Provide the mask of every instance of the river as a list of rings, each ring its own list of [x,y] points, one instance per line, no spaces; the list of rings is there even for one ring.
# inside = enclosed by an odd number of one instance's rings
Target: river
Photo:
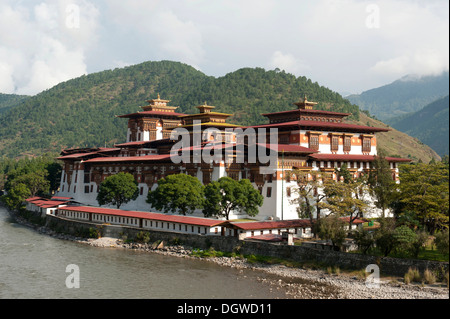
[[[285,293],[258,279],[269,276],[265,273],[248,270],[241,270],[220,266],[206,261],[187,259],[145,252],[121,249],[92,247],[84,244],[58,239],[44,235],[14,222],[5,208],[0,206],[0,299],[93,299],[127,299],[131,298],[164,299],[249,299],[287,298]],[[79,287],[72,287],[76,279]]]

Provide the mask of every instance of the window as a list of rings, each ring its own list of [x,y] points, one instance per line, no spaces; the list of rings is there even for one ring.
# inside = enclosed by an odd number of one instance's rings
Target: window
[[[318,150],[319,148],[319,136],[317,135],[310,135],[309,138],[309,148],[313,149],[314,150]]]
[[[366,137],[363,138],[362,147],[362,152],[370,152],[371,150],[371,139]]]
[[[87,186],[86,184],[84,192],[87,193],[89,193],[90,188],[88,184]]]
[[[338,151],[339,145],[339,136],[334,136],[334,134],[331,138],[331,151]]]
[[[291,187],[287,187],[286,190],[286,195],[287,197],[291,197]]]
[[[344,152],[350,152],[351,148],[351,137],[349,136],[345,136],[344,139]]]
[[[268,187],[267,190],[267,197],[271,197],[272,189],[272,187]]]

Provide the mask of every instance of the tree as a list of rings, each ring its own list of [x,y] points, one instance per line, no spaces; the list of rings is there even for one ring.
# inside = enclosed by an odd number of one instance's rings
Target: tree
[[[322,202],[320,206],[329,210],[337,216],[340,217],[349,216],[349,228],[351,231],[353,222],[359,215],[364,213],[368,205],[364,200],[359,198],[361,193],[363,193],[365,185],[362,180],[355,180],[351,182],[337,182],[331,180],[325,184],[323,191],[326,197],[326,201]]]
[[[361,253],[366,254],[368,250],[374,246],[375,242],[375,240],[373,235],[374,234],[363,228],[359,228],[354,234],[354,239],[359,249],[363,252]]]
[[[30,196],[35,196],[39,193],[41,194],[49,192],[50,187],[50,182],[46,179],[48,175],[47,171],[43,170],[32,172],[18,176],[10,183],[10,187],[14,188],[15,185],[22,184],[26,185],[30,192]]]
[[[120,172],[120,173],[107,177],[100,185],[99,192],[97,196],[97,200],[100,206],[108,204],[116,205],[118,210],[122,204],[127,203],[131,200],[135,200],[138,196],[139,190],[137,183],[134,179],[133,175],[126,173]]]
[[[248,179],[243,179],[237,181],[228,177],[222,177],[217,181],[213,181],[205,187],[205,199],[203,213],[206,217],[217,216],[224,216],[228,221],[231,211],[236,210],[244,212],[250,216],[256,216],[259,211],[259,207],[262,206],[263,198],[261,194],[253,187]]]
[[[375,205],[382,210],[382,217],[385,217],[385,211],[389,206],[393,200],[396,189],[396,184],[392,177],[392,173],[389,162],[385,158],[381,155],[374,158],[374,161],[372,163],[372,168],[369,174],[368,182],[370,193],[376,198]]]
[[[8,195],[4,196],[4,201],[7,206],[12,209],[19,209],[22,205],[22,204],[27,198],[31,197],[31,193],[27,186],[26,185],[22,183],[18,183],[12,187],[8,193]]]
[[[323,185],[322,178],[323,173],[313,171],[307,172],[299,170],[294,170],[289,173],[290,178],[295,180],[298,186],[293,191],[299,195],[289,202],[297,205],[297,211],[299,218],[308,218],[313,225],[314,213],[316,213],[316,219],[320,219],[321,209],[319,204],[326,196],[318,191],[321,186]]]
[[[153,191],[149,191],[147,198],[147,203],[151,204],[156,209],[160,211],[169,212],[167,211],[174,212],[179,211],[180,214],[184,215],[193,213],[197,209],[203,207],[204,187],[196,177],[184,174],[173,174],[159,180],[157,188]]]
[[[404,212],[408,211],[413,213],[422,226],[426,227],[432,235],[436,229],[448,227],[449,215],[449,165],[439,162],[440,163],[430,164],[419,163],[411,165],[402,165],[400,168],[400,179],[398,200],[401,204],[402,209],[400,215]]]
[[[315,228],[316,226],[316,231],[320,238],[331,241],[333,246],[334,250],[339,250],[342,245],[344,241],[346,236],[346,232],[344,228],[344,222],[335,215],[329,215],[326,217],[321,219],[316,223]]]
[[[394,235],[395,229],[395,220],[388,218],[379,219],[380,224],[380,228],[378,229],[375,237],[375,241],[376,245],[384,255],[385,257],[388,256],[390,252],[394,249],[395,245],[395,239]]]

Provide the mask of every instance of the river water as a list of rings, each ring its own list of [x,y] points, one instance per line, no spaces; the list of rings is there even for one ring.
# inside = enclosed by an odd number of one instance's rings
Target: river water
[[[249,270],[242,271],[199,260],[194,260],[130,250],[96,247],[49,237],[14,222],[5,208],[0,206],[0,298],[17,299],[40,299],[49,298],[53,299],[78,298],[89,299],[93,298],[106,299],[122,298],[171,299],[249,299],[287,298],[285,294],[265,282],[261,282],[258,278],[269,277],[266,274]],[[70,288],[75,281],[78,277],[79,288]],[[73,264],[77,268],[66,268]]]

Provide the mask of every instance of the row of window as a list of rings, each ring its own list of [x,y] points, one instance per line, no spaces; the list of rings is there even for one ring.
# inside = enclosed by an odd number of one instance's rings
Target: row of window
[[[319,150],[319,135],[315,135],[311,134],[309,137],[309,148],[313,149],[314,150]],[[339,140],[340,136],[335,136],[334,134],[331,138],[331,142],[330,146],[332,152],[338,151],[339,147]],[[370,152],[371,150],[371,140],[372,139],[364,137],[362,141],[362,152]],[[349,136],[344,136],[343,149],[344,152],[350,152],[351,150],[351,137]]]

